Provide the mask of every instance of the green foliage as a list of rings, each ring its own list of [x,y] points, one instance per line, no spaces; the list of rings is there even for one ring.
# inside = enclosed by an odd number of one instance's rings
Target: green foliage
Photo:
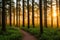
[[[39,36],[40,34],[40,28],[32,28],[32,27],[28,29],[27,27],[23,27],[25,28],[21,28],[23,29],[36,37],[37,37],[38,40],[60,40],[60,29],[58,28],[43,28],[44,32],[43,30],[43,33],[41,37]]]
[[[19,30],[11,27],[7,27],[7,31],[5,32],[0,31],[0,40],[22,40],[22,35]]]
[[[60,33],[59,29],[55,28],[57,29],[51,28],[46,28],[45,27],[44,32],[41,37],[41,40],[60,40]]]

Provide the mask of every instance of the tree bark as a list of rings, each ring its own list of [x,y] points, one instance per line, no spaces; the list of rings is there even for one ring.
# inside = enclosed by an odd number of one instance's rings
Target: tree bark
[[[59,1],[59,15],[60,13],[60,0]]]
[[[39,6],[40,18],[40,37],[42,35],[43,31],[42,19],[42,0],[39,0]]]
[[[18,2],[20,1],[16,0],[16,25],[18,28],[18,10],[19,12],[18,7]]]
[[[33,29],[35,27],[34,22],[34,0],[32,0],[32,21]]]
[[[59,27],[58,20],[58,0],[56,0],[56,8],[57,20],[57,29]]]
[[[27,0],[27,4],[28,16],[28,29],[30,24],[29,12],[29,0]]]
[[[2,31],[6,32],[6,28],[5,19],[5,0],[2,0]]]
[[[52,4],[52,0],[51,1],[51,27],[53,27],[53,13]]]
[[[47,27],[47,0],[44,0],[44,26]]]
[[[23,2],[23,28],[25,26],[24,23],[24,0],[23,0],[22,4]]]
[[[12,21],[11,16],[11,0],[10,1],[10,26],[12,26],[11,19]]]

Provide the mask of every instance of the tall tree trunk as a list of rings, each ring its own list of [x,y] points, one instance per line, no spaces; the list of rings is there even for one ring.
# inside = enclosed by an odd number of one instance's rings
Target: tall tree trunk
[[[57,20],[57,28],[59,26],[58,21],[58,0],[56,0],[56,8]]]
[[[52,0],[51,1],[51,27],[53,27],[53,13],[52,4]]]
[[[5,19],[5,0],[2,0],[2,31],[6,32],[4,31],[6,31]]]
[[[1,16],[2,14],[1,12],[2,8],[2,4],[1,6],[2,2],[0,2],[0,25],[1,27],[1,22],[2,18]]]
[[[20,26],[20,0],[19,0],[18,9],[18,26]]]
[[[20,26],[20,10],[21,10],[20,6],[19,6],[19,26]],[[20,4],[19,4],[20,5]]]
[[[24,0],[23,1],[23,28],[25,26],[24,23]]]
[[[40,11],[39,9],[40,15],[40,37],[42,35],[43,31],[42,19],[42,0],[39,0],[39,7]]]
[[[16,25],[18,28],[18,0],[16,0]]]
[[[27,4],[28,16],[28,29],[30,24],[29,13],[29,0],[27,0]]]
[[[10,13],[9,11],[10,15],[10,26],[12,26],[11,21],[12,20],[11,17],[11,0],[10,1]]]
[[[47,0],[44,0],[44,26],[47,27]]]
[[[34,22],[34,0],[32,0],[32,21],[33,29],[35,27]]]
[[[14,14],[13,23],[15,27],[15,8],[14,6],[13,11]]]
[[[59,1],[59,15],[60,13],[60,0]]]

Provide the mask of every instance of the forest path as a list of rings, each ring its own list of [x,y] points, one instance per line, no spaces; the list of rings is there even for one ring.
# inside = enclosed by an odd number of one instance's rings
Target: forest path
[[[22,40],[38,40],[36,38],[27,32],[23,31],[24,30],[20,30],[23,35],[23,36]]]

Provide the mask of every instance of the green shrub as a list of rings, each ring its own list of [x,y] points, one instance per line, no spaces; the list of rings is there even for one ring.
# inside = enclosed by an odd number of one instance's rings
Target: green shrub
[[[38,40],[60,40],[60,29],[58,28],[45,28],[44,26],[43,30],[43,33],[41,37],[39,36],[40,34],[40,28],[32,28],[32,27],[28,29],[27,27],[23,27],[25,28],[21,28],[23,29],[36,37],[37,37]]]
[[[22,35],[19,30],[11,27],[7,27],[7,31],[5,32],[0,31],[0,40],[22,40]]]

